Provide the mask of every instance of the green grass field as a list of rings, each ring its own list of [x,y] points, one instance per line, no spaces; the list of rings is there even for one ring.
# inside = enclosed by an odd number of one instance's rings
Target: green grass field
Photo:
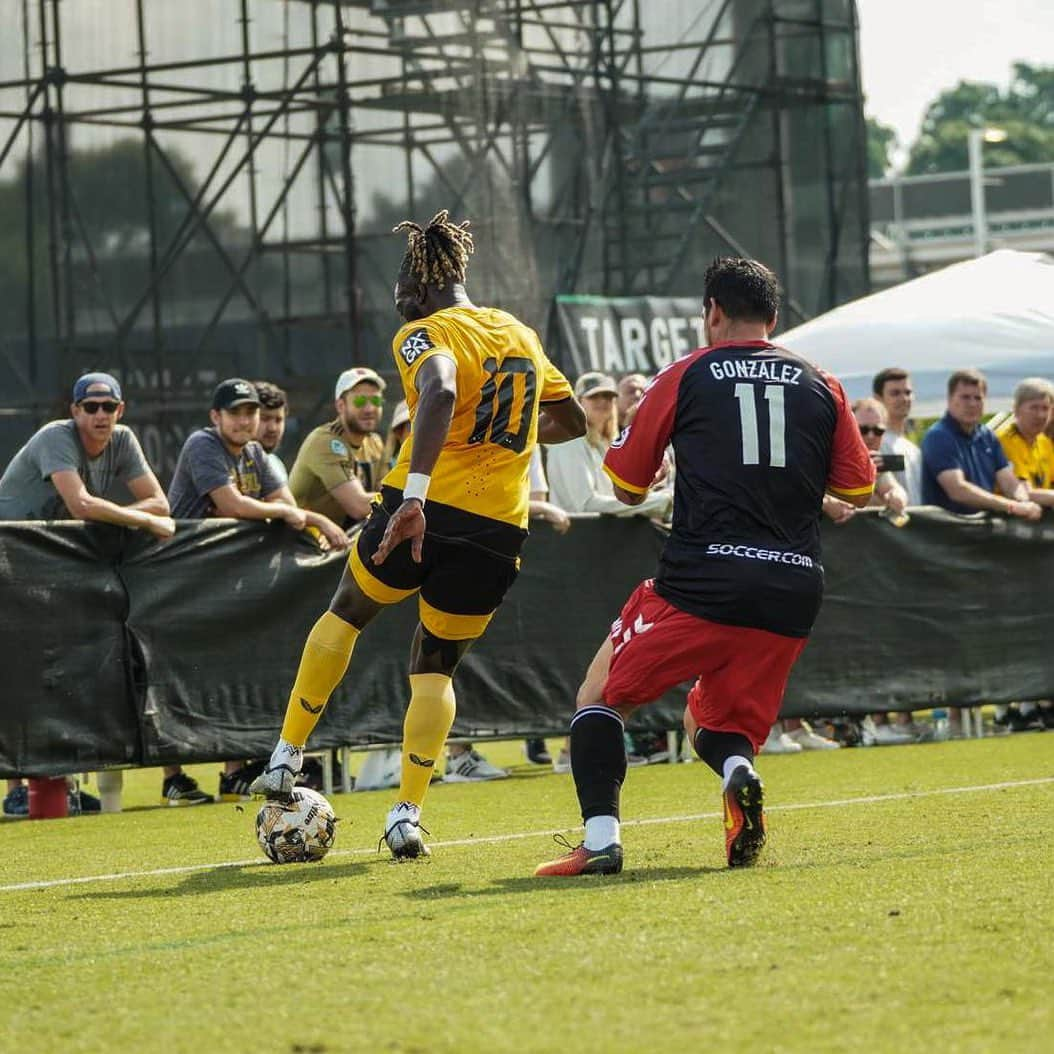
[[[152,807],[161,782],[158,772],[128,773],[123,814],[0,824],[0,1047],[1,1051],[318,1052],[371,1051],[1038,1051],[1051,1049],[1054,960],[1054,736],[1038,735],[760,759],[768,791],[770,842],[762,867],[741,873],[725,870],[717,780],[700,764],[631,769],[623,804],[626,871],[616,878],[532,879],[533,865],[557,853],[550,834],[577,820],[571,779],[515,765],[514,778],[489,785],[433,786],[424,816],[434,850],[431,860],[397,865],[374,851],[391,793],[373,792],[333,798],[341,823],[336,847],[323,864],[279,867],[264,862],[253,837],[254,806]],[[517,763],[517,744],[487,746],[492,761]],[[217,766],[191,769],[212,791]]]

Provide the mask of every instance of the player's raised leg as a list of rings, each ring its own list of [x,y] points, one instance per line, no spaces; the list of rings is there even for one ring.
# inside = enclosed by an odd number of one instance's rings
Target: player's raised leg
[[[313,626],[305,643],[297,675],[291,691],[280,737],[264,770],[251,785],[251,792],[278,800],[289,800],[302,765],[303,748],[319,720],[332,693],[346,673],[359,633],[383,606],[381,602],[366,595],[354,579],[354,562],[359,557],[354,549],[330,607]]]

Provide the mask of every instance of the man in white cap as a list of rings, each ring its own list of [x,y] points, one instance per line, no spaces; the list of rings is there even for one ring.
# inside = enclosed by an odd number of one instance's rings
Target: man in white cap
[[[387,467],[384,463],[384,441],[377,431],[383,411],[385,381],[372,368],[354,367],[340,374],[335,387],[336,419],[313,430],[302,443],[289,476],[289,486],[300,507],[324,514],[346,528],[367,518],[373,496]]]

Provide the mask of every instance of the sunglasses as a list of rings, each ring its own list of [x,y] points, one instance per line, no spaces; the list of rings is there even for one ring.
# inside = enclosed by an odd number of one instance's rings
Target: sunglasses
[[[93,416],[101,410],[108,415],[115,414],[120,405],[117,401],[84,401],[79,404],[83,411],[89,416]]]
[[[383,397],[379,395],[357,395],[350,398],[351,404],[357,408],[361,408],[370,405],[377,407],[383,406]]]
[[[887,430],[886,428],[878,425],[860,425],[859,428],[861,435],[868,435],[883,436]]]

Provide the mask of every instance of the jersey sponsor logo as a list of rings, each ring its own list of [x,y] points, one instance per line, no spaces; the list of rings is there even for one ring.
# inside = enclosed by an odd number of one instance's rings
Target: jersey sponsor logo
[[[814,566],[812,558],[803,554],[739,544],[719,543],[710,543],[707,548],[707,556],[733,556],[738,558],[785,564],[810,568]]]
[[[398,352],[407,366],[411,366],[423,353],[434,347],[425,328],[420,328],[407,336]]]
[[[628,441],[632,425],[630,424],[625,427],[611,444],[612,448],[616,449],[620,448]]]
[[[345,444],[340,439],[332,439],[330,443],[330,448],[333,454],[343,457],[348,457],[348,450]]]
[[[733,379],[755,379],[787,384],[797,385],[803,369],[793,366],[789,363],[751,358],[709,363],[710,371],[716,380]]]

